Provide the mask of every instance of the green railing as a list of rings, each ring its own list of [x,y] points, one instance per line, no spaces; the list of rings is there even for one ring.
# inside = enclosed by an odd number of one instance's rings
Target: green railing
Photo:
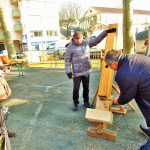
[[[0,40],[4,40],[5,38],[3,33],[1,34],[0,35]]]
[[[21,16],[20,10],[13,10],[12,13],[12,17],[15,18],[20,18]]]
[[[13,4],[17,5],[18,3],[22,1],[23,0],[10,0],[10,3]]]
[[[23,29],[22,24],[15,24],[14,26],[14,30],[17,31],[23,31]]]

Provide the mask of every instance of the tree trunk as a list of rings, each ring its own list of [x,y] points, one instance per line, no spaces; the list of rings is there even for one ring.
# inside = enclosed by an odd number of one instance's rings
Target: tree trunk
[[[15,57],[16,55],[15,49],[13,43],[10,32],[7,30],[7,28],[4,17],[3,8],[4,7],[0,6],[0,18],[2,30],[4,34],[6,47],[8,52],[8,57],[11,59]]]
[[[135,36],[133,32],[132,22],[133,10],[131,6],[131,2],[134,0],[123,0],[123,53],[128,54],[133,54],[134,52],[134,37],[132,36]]]

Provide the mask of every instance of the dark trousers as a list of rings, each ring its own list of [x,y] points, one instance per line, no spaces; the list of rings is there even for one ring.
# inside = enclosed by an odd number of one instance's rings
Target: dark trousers
[[[150,150],[150,138],[149,138],[145,145],[142,146],[141,145],[140,150]]]
[[[150,127],[150,100],[148,101],[147,101],[143,99],[138,99],[140,100],[136,100],[136,102],[140,109],[146,121],[147,125],[147,127]]]
[[[90,76],[86,77],[87,76],[81,76],[79,77],[74,77],[73,80],[73,84],[74,82],[73,87],[73,103],[75,104],[79,104],[79,91],[81,82],[82,82],[83,90],[83,96],[82,94],[84,102],[89,102],[89,86]]]

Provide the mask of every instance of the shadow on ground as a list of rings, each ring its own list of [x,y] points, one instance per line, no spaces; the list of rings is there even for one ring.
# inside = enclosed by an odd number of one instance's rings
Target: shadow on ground
[[[87,135],[87,131],[88,127],[93,127],[92,123],[85,119],[85,114],[86,110],[83,106],[82,95],[82,87],[80,93],[80,106],[79,111],[75,112],[72,111],[72,80],[69,80],[66,76],[64,69],[34,68],[25,68],[25,77],[18,77],[17,69],[12,67],[12,71],[6,76],[6,78],[12,90],[12,95],[9,99],[4,102],[4,105],[10,106],[10,114],[6,123],[9,130],[14,130],[18,133],[16,137],[10,139],[11,143],[12,150],[138,150],[140,146],[144,144],[148,140],[139,130],[139,124],[145,124],[144,119],[141,113],[137,107],[133,99],[132,103],[136,109],[136,111],[132,111],[127,104],[125,107],[128,111],[126,115],[118,114],[114,114],[114,121],[113,125],[109,125],[109,129],[117,132],[117,138],[116,142],[98,138],[94,138]],[[91,73],[90,84],[90,101],[94,97],[99,81],[99,70],[95,70]]]

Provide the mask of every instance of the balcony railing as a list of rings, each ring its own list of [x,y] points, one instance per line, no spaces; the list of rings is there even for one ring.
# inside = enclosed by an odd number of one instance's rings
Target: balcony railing
[[[20,10],[13,10],[12,13],[13,18],[20,18],[21,16]]]
[[[0,40],[4,40],[5,38],[3,33],[1,34],[0,35]]]
[[[23,29],[22,24],[15,24],[14,26],[14,30],[17,32],[19,32],[23,31]]]
[[[10,3],[13,4],[17,5],[18,3],[22,1],[23,0],[10,0]]]

